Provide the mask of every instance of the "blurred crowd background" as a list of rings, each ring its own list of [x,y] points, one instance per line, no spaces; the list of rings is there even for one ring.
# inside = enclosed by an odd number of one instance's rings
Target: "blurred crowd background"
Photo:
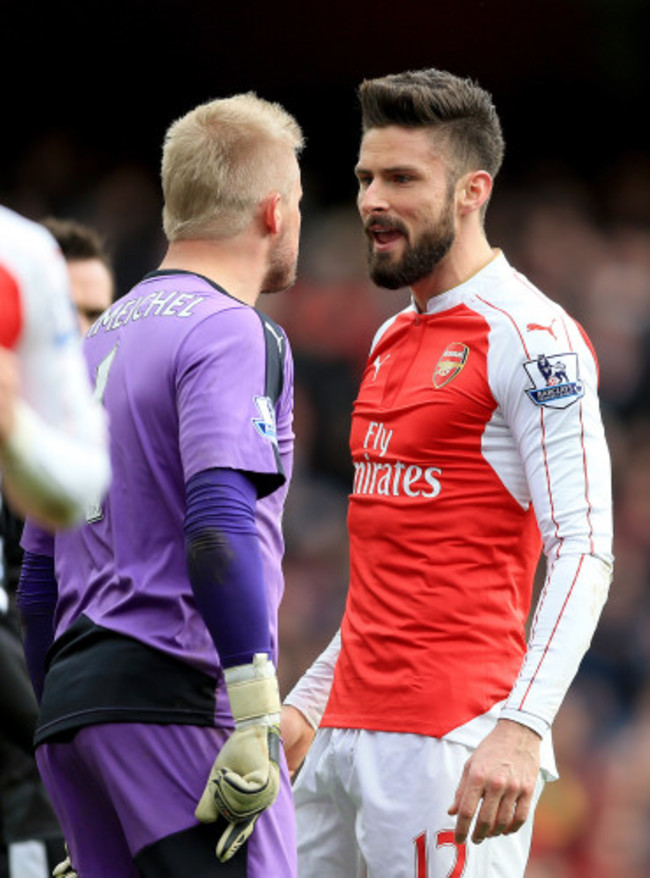
[[[489,238],[523,274],[570,311],[586,328],[599,358],[602,408],[613,461],[615,508],[615,575],[610,597],[591,648],[556,722],[555,739],[561,779],[547,788],[539,806],[528,878],[648,878],[650,871],[650,157],[642,119],[650,79],[645,41],[650,20],[643,0],[555,0],[527,6],[526,17],[511,0],[459,0],[453,17],[443,9],[428,12],[424,36],[417,38],[419,7],[406,2],[401,16],[378,21],[377,13],[393,8],[383,2],[346,9],[337,1],[316,29],[306,5],[291,4],[293,19],[273,28],[267,7],[238,28],[232,9],[219,14],[191,1],[184,13],[202,8],[215,40],[196,26],[179,51],[170,5],[162,1],[150,15],[144,0],[133,0],[128,11],[97,4],[113,44],[99,56],[112,74],[95,64],[90,96],[77,96],[82,70],[74,57],[52,56],[69,77],[53,76],[20,102],[10,87],[0,157],[0,201],[35,219],[51,215],[76,219],[95,227],[110,246],[119,296],[156,265],[163,252],[158,179],[159,146],[169,121],[203,99],[250,88],[285,103],[306,128],[303,231],[298,281],[290,291],[265,299],[259,304],[287,330],[296,361],[296,465],[285,518],[286,592],[281,614],[281,683],[284,694],[326,644],[339,624],[347,588],[346,509],[351,480],[348,439],[351,408],[372,336],[383,319],[408,303],[408,293],[377,290],[367,278],[364,242],[354,206],[353,168],[358,137],[354,89],[360,78],[417,66],[442,66],[477,78],[494,93],[504,124],[508,152],[487,217]],[[83,54],[86,67],[97,38],[86,30]],[[26,57],[33,59],[48,43],[42,30]],[[30,5],[10,8],[14,25]],[[119,68],[130,78],[123,86],[113,75]],[[126,33],[127,52],[121,52],[120,34]]]

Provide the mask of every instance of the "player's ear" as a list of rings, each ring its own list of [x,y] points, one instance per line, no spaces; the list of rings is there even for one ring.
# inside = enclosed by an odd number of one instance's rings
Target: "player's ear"
[[[482,170],[477,170],[464,175],[458,182],[457,189],[457,202],[460,215],[463,216],[479,210],[486,202],[490,196],[492,190],[493,182],[492,176],[486,171]]]
[[[280,193],[274,192],[268,195],[264,200],[262,204],[262,216],[266,232],[269,234],[277,235],[281,227],[282,221],[282,217],[280,205],[281,203],[281,197]]]

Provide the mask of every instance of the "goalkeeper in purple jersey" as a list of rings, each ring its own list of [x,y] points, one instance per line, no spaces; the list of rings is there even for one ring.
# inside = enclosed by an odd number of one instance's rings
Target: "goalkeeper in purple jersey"
[[[39,767],[69,845],[70,859],[60,873],[88,878],[190,876],[296,877],[292,796],[278,732],[277,613],[283,589],[281,515],[291,470],[293,367],[285,333],[254,307],[260,293],[287,289],[295,280],[300,224],[300,127],[282,108],[250,93],[202,104],[169,127],[163,149],[164,228],[170,245],[160,267],[109,308],[89,329],[84,348],[96,391],[109,416],[113,480],[106,497],[89,506],[84,526],[52,538],[28,521],[22,538],[25,554],[19,590],[27,660],[41,709],[35,740]]]

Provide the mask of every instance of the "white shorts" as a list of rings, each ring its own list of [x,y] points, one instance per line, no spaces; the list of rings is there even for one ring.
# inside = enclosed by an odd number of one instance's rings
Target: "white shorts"
[[[299,878],[484,878],[523,878],[532,838],[533,814],[545,782],[540,774],[528,820],[517,833],[485,840],[482,844],[455,845],[453,838],[455,819],[447,815],[470,750],[463,745],[421,735],[325,728],[319,730],[294,786],[297,821]]]

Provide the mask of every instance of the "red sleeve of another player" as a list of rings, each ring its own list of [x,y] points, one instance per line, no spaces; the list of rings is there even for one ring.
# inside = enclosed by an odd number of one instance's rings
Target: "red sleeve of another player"
[[[3,347],[11,349],[15,346],[20,334],[22,323],[22,312],[18,285],[14,277],[0,263],[0,343]]]

